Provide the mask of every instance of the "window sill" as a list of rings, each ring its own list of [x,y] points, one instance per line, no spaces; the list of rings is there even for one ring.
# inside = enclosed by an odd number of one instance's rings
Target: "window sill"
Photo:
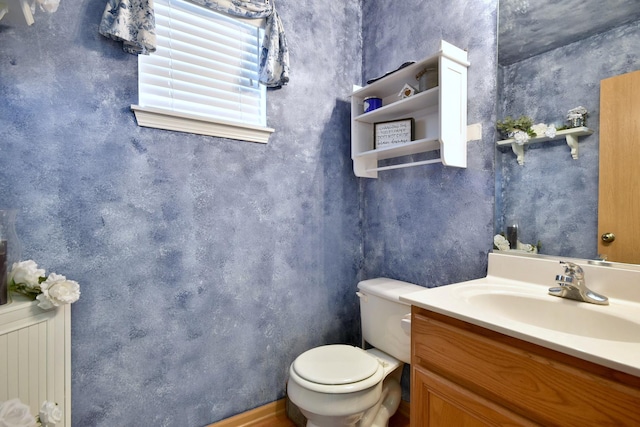
[[[139,126],[205,135],[261,143],[267,143],[270,136],[276,129],[245,124],[212,120],[196,116],[153,107],[142,107],[138,105],[130,105],[134,113]]]

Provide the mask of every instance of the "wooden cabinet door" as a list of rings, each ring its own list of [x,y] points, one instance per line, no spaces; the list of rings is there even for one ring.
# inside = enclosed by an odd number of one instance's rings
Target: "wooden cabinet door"
[[[412,427],[522,426],[528,425],[597,427],[610,426],[640,427],[640,378],[501,334],[493,331],[414,306],[412,310],[412,356],[411,423]]]
[[[531,422],[488,400],[483,398],[460,386],[432,372],[418,368],[414,368],[412,378],[412,395],[411,414],[410,418],[412,427],[449,427],[454,426],[475,427],[498,426],[536,426],[537,424]]]
[[[640,263],[640,70],[607,79],[601,81],[600,120],[600,136],[599,159],[600,165],[598,215],[598,253],[607,255],[607,260],[628,263]],[[603,241],[602,236],[607,233],[613,233],[616,239],[611,242]]]

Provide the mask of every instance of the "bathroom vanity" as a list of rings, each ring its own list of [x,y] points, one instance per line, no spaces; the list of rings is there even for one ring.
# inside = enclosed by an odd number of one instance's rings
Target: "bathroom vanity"
[[[609,297],[610,305],[602,306],[548,296],[548,288],[554,286],[554,275],[562,271],[557,259],[518,257],[490,253],[488,276],[483,279],[421,291],[401,298],[412,304],[411,426],[557,425],[562,426],[638,426],[640,418],[640,271],[584,264],[586,278],[591,287]]]

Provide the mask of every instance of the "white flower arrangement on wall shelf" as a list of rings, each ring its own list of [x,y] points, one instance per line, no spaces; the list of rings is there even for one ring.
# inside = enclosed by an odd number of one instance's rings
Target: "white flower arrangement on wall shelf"
[[[38,268],[37,264],[32,260],[28,260],[14,263],[8,278],[9,291],[21,294],[39,301],[38,306],[45,310],[76,302],[80,296],[80,286],[76,281],[68,280],[65,276],[54,273],[50,273],[47,277],[45,270]]]
[[[529,141],[531,137],[536,137],[536,134],[532,128],[533,122],[531,118],[523,115],[516,119],[514,119],[510,116],[505,117],[502,121],[498,121],[496,126],[500,133],[507,138],[513,138],[518,145],[524,145]]]
[[[494,237],[494,249],[502,251],[517,250],[533,254],[537,254],[541,247],[541,243],[542,242],[538,241],[537,245],[525,244],[518,240],[516,243],[516,248],[511,248],[509,242],[505,236],[501,234],[496,234]]]
[[[35,417],[29,412],[30,408],[19,399],[15,398],[4,402],[0,402],[0,426],[13,427],[34,427],[38,426],[45,427],[54,427],[62,421],[62,411],[56,403],[44,401],[40,409],[39,414]]]

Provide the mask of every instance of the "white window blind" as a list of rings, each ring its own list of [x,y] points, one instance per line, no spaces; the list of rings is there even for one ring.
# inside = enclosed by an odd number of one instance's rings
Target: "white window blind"
[[[140,123],[140,117],[136,109],[170,112],[179,117],[185,117],[225,124],[264,128],[270,133],[274,130],[266,128],[266,88],[258,82],[260,48],[264,33],[263,28],[182,0],[154,0],[154,7],[156,23],[157,51],[149,55],[139,55],[139,106],[132,106]],[[236,138],[253,140],[242,134]],[[224,133],[216,136],[234,137]]]

